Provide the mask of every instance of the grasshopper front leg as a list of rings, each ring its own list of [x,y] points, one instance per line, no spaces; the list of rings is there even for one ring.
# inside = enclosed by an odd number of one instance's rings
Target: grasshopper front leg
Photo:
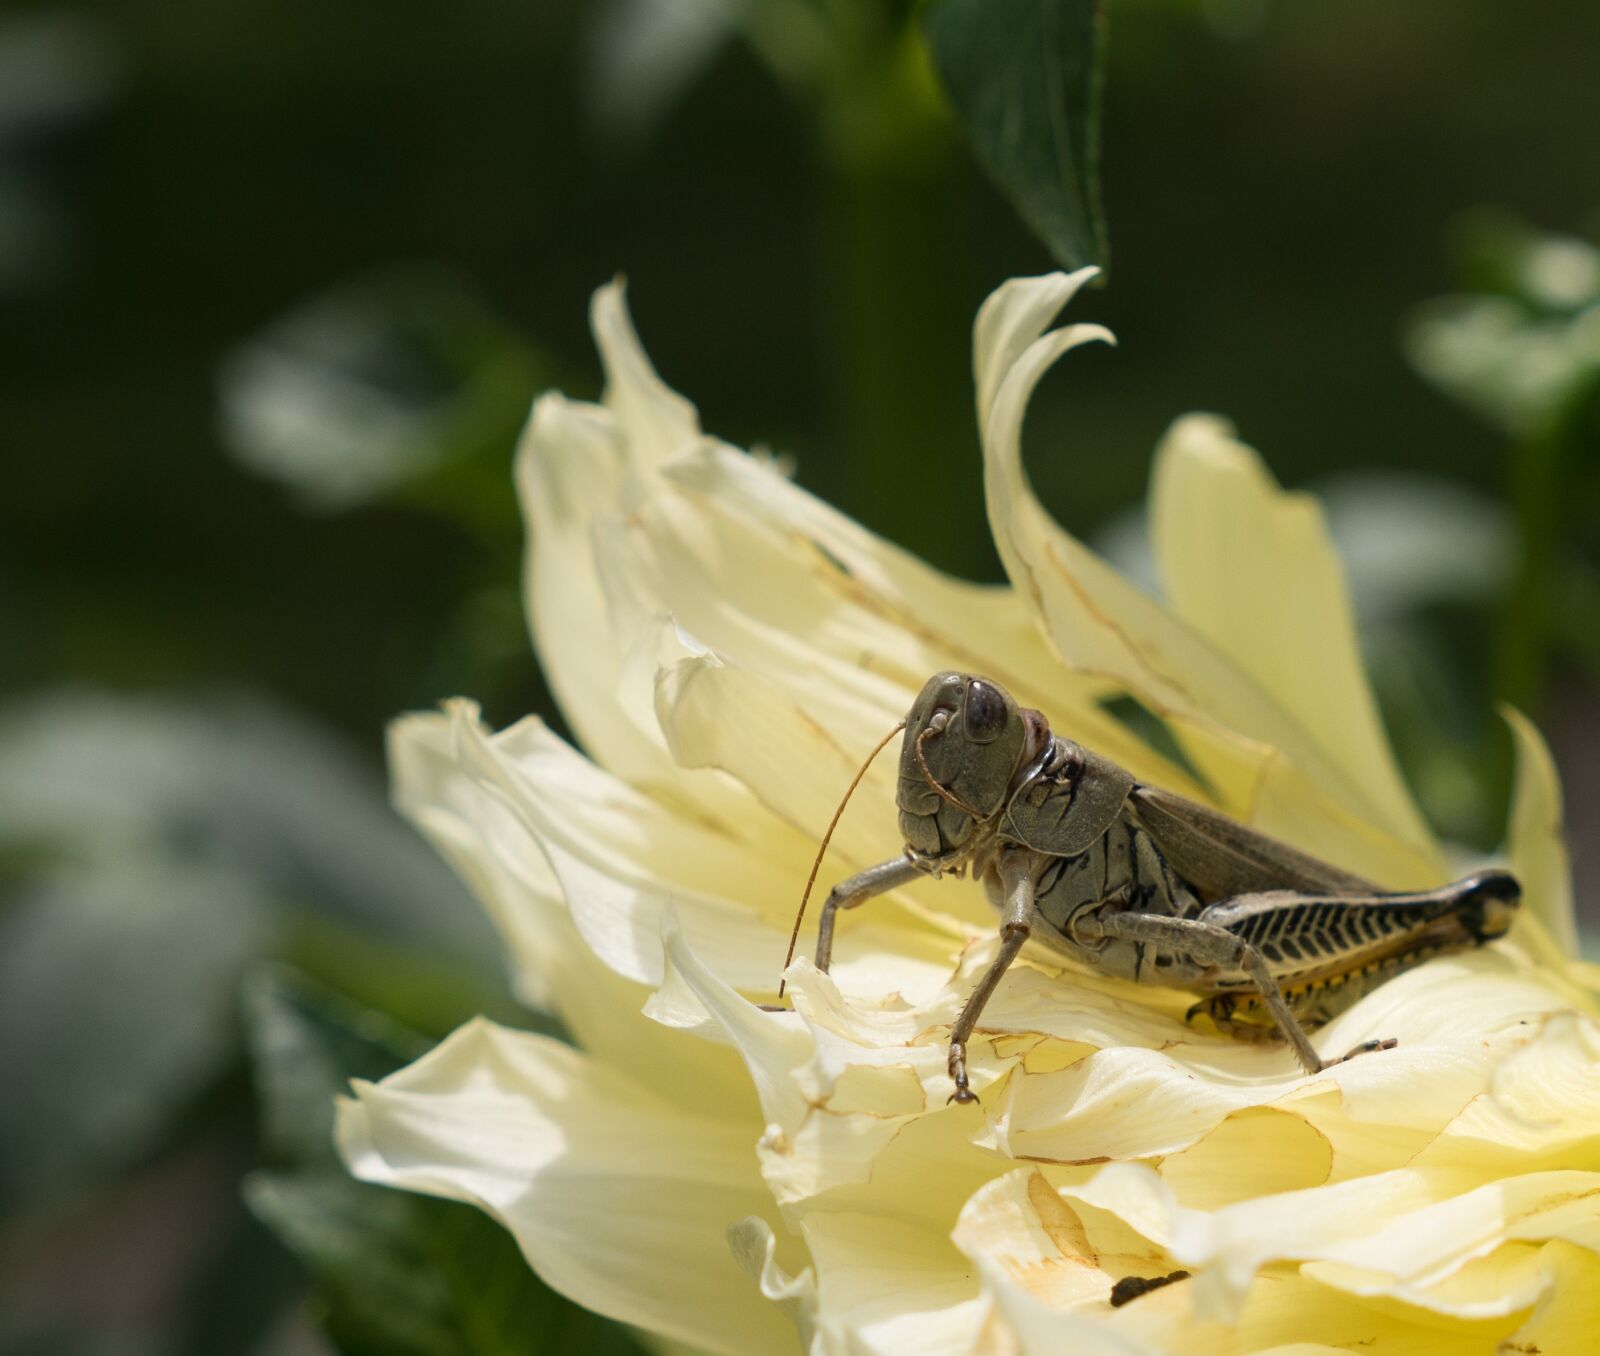
[[[815,963],[817,970],[826,972],[830,966],[836,914],[838,910],[855,908],[875,897],[900,887],[927,873],[909,857],[903,856],[867,868],[833,887],[824,903],[820,918]]]
[[[1218,925],[1200,921],[1126,911],[1086,917],[1079,921],[1075,929],[1080,936],[1102,935],[1108,938],[1158,945],[1180,953],[1196,964],[1241,970],[1248,975],[1306,1071],[1314,1074],[1361,1053],[1392,1047],[1395,1041],[1368,1041],[1336,1060],[1323,1060],[1316,1052],[1260,952],[1251,944]]]
[[[970,1089],[966,1067],[966,1043],[983,1009],[1006,971],[1030,935],[1033,923],[1035,888],[1033,873],[1033,854],[1024,850],[1006,849],[997,864],[1002,884],[1004,901],[1001,928],[1001,948],[967,1001],[952,1030],[948,1058],[948,1070],[956,1089],[949,1100],[961,1104],[977,1101]]]

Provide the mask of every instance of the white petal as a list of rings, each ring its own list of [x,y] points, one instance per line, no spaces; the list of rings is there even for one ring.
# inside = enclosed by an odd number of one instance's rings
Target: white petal
[[[689,1042],[640,1015],[648,990],[603,966],[574,928],[561,885],[541,844],[499,786],[472,770],[470,749],[481,740],[472,707],[462,703],[452,715],[414,716],[395,723],[389,736],[397,806],[441,851],[472,888],[507,941],[517,966],[520,991],[528,1000],[555,1011],[586,1050],[669,1099],[693,1105],[710,1100],[754,1110],[747,1078],[731,1052],[699,1042]],[[515,749],[521,741],[549,738],[539,727],[528,722],[498,738]],[[774,968],[782,957],[780,949],[769,963]]]
[[[639,341],[627,309],[624,284],[619,279],[596,290],[591,302],[591,324],[606,372],[605,406],[614,414],[623,437],[628,462],[637,472],[647,472],[701,434],[694,405],[666,385],[659,377]]]
[[[591,538],[594,518],[610,509],[622,493],[624,444],[609,413],[547,394],[535,404],[518,449],[515,475],[529,538],[524,575],[524,593],[534,644],[541,656],[547,681],[580,740],[599,762],[624,776],[652,771],[667,761],[646,732],[631,726],[617,700],[617,684],[624,643],[614,632],[593,560]]]
[[[477,1022],[463,1029],[428,1056],[378,1085],[361,1083],[339,1109],[338,1141],[347,1164],[362,1179],[475,1203],[509,1227],[533,1267],[554,1288],[597,1312],[711,1351],[740,1356],[753,1350],[797,1350],[788,1322],[742,1273],[724,1241],[728,1226],[765,1205],[746,1133],[736,1122],[692,1115],[651,1098],[558,1042]]]
[[[782,928],[763,922],[755,901],[775,899],[778,884],[772,873],[737,845],[697,824],[683,821],[593,769],[542,729],[528,724],[520,733],[518,759],[503,757],[469,713],[458,714],[457,747],[463,770],[503,800],[549,863],[577,927],[594,954],[618,974],[653,987],[661,979],[660,916],[670,897],[676,900],[686,925],[714,957],[717,969],[739,987],[774,989],[784,941]],[[746,891],[751,903],[733,902]],[[718,898],[715,887],[734,898]]]
[[[804,1348],[810,1351],[816,1327],[819,1301],[813,1271],[809,1267],[797,1275],[790,1275],[777,1260],[778,1240],[770,1224],[759,1216],[750,1216],[729,1227],[728,1242],[735,1259],[748,1276],[757,1283],[763,1296],[778,1307],[794,1325]]]

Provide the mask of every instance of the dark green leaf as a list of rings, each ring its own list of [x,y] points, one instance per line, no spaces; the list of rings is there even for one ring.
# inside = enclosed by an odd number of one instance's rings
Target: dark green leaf
[[[419,1052],[418,1040],[388,1019],[290,974],[262,975],[249,989],[247,1010],[264,1126],[264,1146],[273,1167],[251,1176],[245,1187],[248,1205],[300,1259],[314,1279],[315,1315],[341,1350],[351,1356],[531,1356],[541,1353],[592,1352],[604,1356],[637,1356],[638,1348],[622,1329],[577,1307],[539,1282],[508,1233],[476,1209],[357,1182],[339,1164],[332,1140],[334,1098],[352,1077],[377,1079]]]
[[[1100,94],[1103,21],[1098,0],[932,0],[924,14],[924,27],[943,86],[981,162],[1026,222],[1066,268],[1106,263],[1107,250],[1099,187]]]

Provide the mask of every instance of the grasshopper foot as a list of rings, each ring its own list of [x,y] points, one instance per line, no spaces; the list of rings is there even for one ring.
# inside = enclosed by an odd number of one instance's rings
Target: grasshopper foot
[[[947,1100],[947,1104],[953,1103],[965,1105],[978,1102],[978,1098],[970,1089],[965,1063],[965,1042],[953,1041],[949,1049],[948,1066],[949,1074],[955,1085],[955,1090]]]
[[[787,1006],[780,1004],[774,1004],[762,1003],[756,1005],[759,1011],[777,1013],[791,1011]]]
[[[1362,1054],[1396,1048],[1398,1042],[1396,1038],[1369,1040],[1357,1045],[1338,1059],[1334,1060],[1323,1061],[1322,1067],[1325,1069],[1352,1059]]]

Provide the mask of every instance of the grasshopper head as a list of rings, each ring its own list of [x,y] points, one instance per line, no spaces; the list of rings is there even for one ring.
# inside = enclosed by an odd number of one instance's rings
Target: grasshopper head
[[[983,678],[946,671],[929,679],[909,711],[900,763],[898,801],[900,827],[909,848],[927,857],[957,856],[968,845],[979,822],[993,818],[1004,806],[1011,781],[1026,753],[1038,742],[1028,716],[1001,686]]]

